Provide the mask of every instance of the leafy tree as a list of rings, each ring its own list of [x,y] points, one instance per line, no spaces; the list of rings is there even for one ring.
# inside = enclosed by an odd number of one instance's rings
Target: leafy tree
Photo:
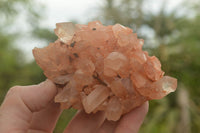
[[[174,93],[160,100],[155,100],[150,102],[150,110],[148,115],[140,132],[159,133],[167,133],[171,132],[184,133],[196,132],[200,131],[200,113],[199,115],[200,100],[199,96],[200,92],[200,84],[199,80],[200,74],[200,62],[198,57],[200,57],[200,38],[200,24],[199,3],[194,3],[186,1],[186,4],[182,5],[177,9],[167,13],[164,5],[158,13],[154,13],[144,10],[144,5],[149,1],[145,0],[104,0],[104,5],[100,8],[98,16],[94,19],[99,19],[106,24],[113,24],[118,23],[130,27],[141,36],[146,39],[145,42],[145,50],[148,50],[150,54],[158,56],[162,63],[162,67],[166,74],[178,78],[178,90]],[[0,104],[9,87],[16,85],[25,85],[39,83],[45,79],[41,69],[34,62],[26,63],[23,52],[15,47],[16,40],[21,37],[24,33],[19,34],[19,32],[10,32],[10,27],[14,25],[17,18],[22,11],[26,12],[27,22],[30,26],[33,37],[39,38],[48,42],[53,42],[56,38],[51,30],[38,26],[39,21],[42,17],[39,13],[43,12],[43,8],[42,8],[31,0],[0,0],[0,80]],[[65,110],[60,119],[56,127],[55,132],[61,132],[75,113],[75,110]],[[183,6],[186,10],[182,15],[178,15]],[[153,31],[154,36],[153,37],[146,34],[149,30]],[[152,40],[157,43],[156,47],[152,45]]]
[[[142,23],[144,15],[142,9],[143,4],[144,0],[104,0],[104,4],[99,10],[99,15],[97,15],[101,17],[97,17],[94,19],[99,19],[103,22],[108,25],[111,24],[119,23],[126,26],[133,28],[136,30],[136,28],[139,29]]]
[[[0,19],[1,17],[0,24],[0,104],[3,100],[5,95],[9,88],[15,85],[28,85],[40,83],[40,82],[45,80],[45,76],[44,76],[41,68],[37,65],[35,61],[26,62],[26,57],[22,50],[15,47],[18,39],[23,38],[26,33],[22,31],[18,32],[8,31],[13,27],[17,27],[16,22],[21,13],[26,14],[24,17],[24,20],[27,25],[29,25],[29,31],[31,34],[31,36],[36,38],[48,42],[46,43],[55,41],[57,37],[55,35],[51,30],[38,26],[41,18],[42,20],[42,15],[38,15],[43,12],[44,12],[40,5],[30,0],[0,0]],[[62,131],[73,116],[76,111],[71,109],[72,110],[65,110],[61,116],[59,120],[55,129],[55,133],[58,132],[62,132]]]
[[[134,1],[126,0],[105,0],[105,5],[100,8],[100,14],[98,18],[105,24],[111,24],[120,23],[126,26],[132,27],[135,32],[135,28],[139,35],[145,35],[145,50],[148,50],[150,54],[158,56],[162,63],[162,67],[165,72],[169,75],[176,77],[178,80],[178,88],[176,92],[166,97],[161,100],[155,100],[150,102],[150,109],[148,117],[147,117],[143,126],[140,132],[165,133],[172,132],[183,133],[187,133],[200,131],[198,121],[200,121],[198,106],[199,107],[199,89],[200,84],[198,81],[198,77],[200,76],[199,65],[200,62],[198,58],[200,49],[199,18],[198,10],[200,6],[198,3],[191,3],[183,4],[178,7],[170,12],[165,9],[165,5],[168,3],[164,3],[163,6],[158,13],[155,13],[143,10],[144,5],[149,1],[145,0],[132,0]],[[153,39],[144,33],[150,30],[149,29],[153,31],[154,34]],[[153,40],[159,45],[153,46],[150,40]],[[188,15],[189,11],[193,15]]]
[[[0,53],[0,103],[1,103],[7,91],[11,86],[16,85],[24,85],[38,83],[43,80],[44,80],[44,75],[43,77],[40,68],[34,63],[26,63],[24,56],[24,53],[19,49],[15,47],[16,41],[19,37],[20,38],[23,33],[17,32],[10,32],[11,27],[16,24],[15,21],[22,11],[22,10],[28,14],[29,20],[32,19],[36,20],[40,16],[34,10],[32,7],[33,2],[29,0],[0,0],[0,19],[1,17],[0,26],[0,48],[1,46]],[[30,24],[29,22],[26,23]]]

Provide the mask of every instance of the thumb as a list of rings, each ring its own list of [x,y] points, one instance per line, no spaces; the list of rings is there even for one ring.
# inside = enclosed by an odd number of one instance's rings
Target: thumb
[[[4,101],[1,106],[0,109],[0,132],[2,133],[6,132],[7,133],[15,131],[16,132],[26,132],[29,126],[33,113],[42,109],[53,99],[57,92],[56,87],[50,80],[47,80],[38,85],[26,86],[16,86],[10,89],[7,94]]]

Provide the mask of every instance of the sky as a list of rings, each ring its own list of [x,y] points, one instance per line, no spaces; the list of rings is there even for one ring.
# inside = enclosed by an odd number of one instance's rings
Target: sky
[[[42,27],[46,27],[53,31],[54,27],[55,29],[55,24],[59,22],[67,22],[71,21],[76,20],[82,24],[91,21],[97,11],[103,4],[103,0],[48,0],[48,3],[47,0],[34,0],[35,2],[43,5],[45,9],[44,10],[44,17],[40,25]],[[23,48],[23,50],[28,59],[33,59],[32,53],[32,49],[35,47],[43,47],[47,44],[46,43],[39,40],[35,40],[34,38],[27,34],[27,37],[25,37],[20,40],[19,41],[17,46],[20,48]],[[158,12],[161,7],[161,3],[165,0],[149,0],[149,1],[145,6],[145,8],[150,10],[153,12]],[[183,0],[168,0],[169,3],[167,7],[168,10],[172,10]],[[22,30],[27,30],[30,28],[23,28],[23,26],[22,25]]]
[[[55,23],[60,22],[66,21],[77,20],[80,22],[84,23],[91,20],[92,17],[97,9],[102,5],[103,5],[103,0],[48,0],[48,3],[47,0],[35,0],[45,6],[46,6],[46,12],[48,16],[46,20],[47,21],[43,21],[43,25],[53,28],[51,27],[55,26]],[[157,12],[161,6],[162,2],[165,1],[169,2],[169,3],[167,7],[170,10],[174,9],[182,0],[147,0],[149,1],[145,8],[147,8],[151,9],[153,12]]]
[[[80,22],[85,23],[85,22],[90,20],[91,19],[93,14],[98,7],[103,4],[102,0],[48,0],[48,2],[45,1],[47,0],[35,0],[42,4],[46,6],[46,9],[48,16],[46,21],[43,21],[43,24],[49,27],[55,27],[55,24],[59,22],[71,21],[72,20],[77,20]]]

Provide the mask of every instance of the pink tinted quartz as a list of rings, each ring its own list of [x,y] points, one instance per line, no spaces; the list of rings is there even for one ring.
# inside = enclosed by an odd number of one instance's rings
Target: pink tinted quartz
[[[122,115],[139,106],[148,100],[155,99],[160,99],[176,89],[177,85],[177,79],[167,76],[162,76],[165,74],[161,69],[160,61],[154,56],[149,56],[147,52],[142,50],[143,40],[137,38],[137,34],[133,33],[132,29],[123,26],[119,24],[116,24],[112,26],[104,26],[98,20],[85,25],[69,23],[60,23],[56,24],[55,32],[58,38],[54,43],[50,43],[46,48],[37,48],[33,49],[33,54],[38,65],[44,70],[44,74],[57,85],[59,91],[54,101],[61,103],[62,108],[67,109],[72,107],[76,109],[84,109],[86,113],[94,113],[98,111],[104,111],[107,119],[110,120],[117,121]]]

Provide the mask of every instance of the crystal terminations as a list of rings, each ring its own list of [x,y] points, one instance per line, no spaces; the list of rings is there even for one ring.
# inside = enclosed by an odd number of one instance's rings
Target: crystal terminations
[[[44,74],[57,85],[58,93],[55,98],[55,102],[61,103],[61,107],[65,109],[72,107],[76,109],[84,109],[86,113],[94,113],[98,111],[104,111],[107,119],[110,120],[117,121],[122,115],[139,106],[148,100],[155,99],[159,99],[174,91],[177,86],[177,79],[167,76],[162,76],[165,74],[161,69],[160,61],[154,56],[149,56],[147,52],[142,50],[143,40],[137,38],[137,34],[133,33],[132,29],[123,26],[119,24],[116,24],[112,26],[103,26],[98,20],[93,22],[89,22],[88,25],[74,24],[69,22],[56,24],[55,34],[58,36],[58,40],[44,48],[37,48],[33,49],[33,54],[38,65],[44,70]]]

